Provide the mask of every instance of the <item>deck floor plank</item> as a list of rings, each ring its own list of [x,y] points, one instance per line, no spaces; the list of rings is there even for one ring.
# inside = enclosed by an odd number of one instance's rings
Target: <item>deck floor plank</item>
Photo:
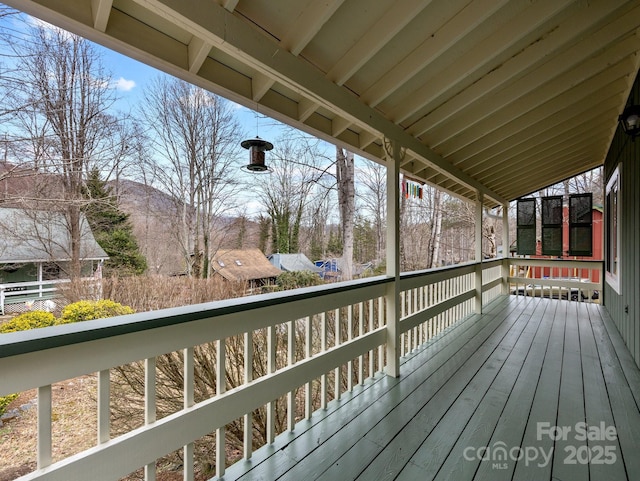
[[[553,456],[554,448],[554,442],[548,436],[538,437],[538,423],[546,423],[550,426],[556,425],[561,375],[561,368],[564,346],[566,303],[555,303],[551,332],[547,350],[543,362],[542,370],[536,388],[527,423],[520,446],[524,448],[535,449],[540,457],[533,462],[527,462],[527,459],[521,459],[516,462],[513,478],[515,480],[535,480],[551,479],[552,460],[544,456]],[[554,302],[548,300],[542,302]]]
[[[487,443],[473,446],[504,447],[511,449],[518,447],[523,447],[522,442],[532,407],[536,390],[541,376],[544,360],[549,347],[553,326],[553,322],[541,322],[534,342],[498,422]],[[473,479],[490,481],[511,480],[517,463],[507,456],[507,460],[498,466],[489,460],[479,463]],[[540,303],[540,306],[544,306],[544,316],[554,316],[557,304]],[[458,463],[463,466],[468,463]]]
[[[576,304],[565,303],[566,311],[563,356],[561,370],[561,380],[558,407],[558,415],[555,425],[567,432],[555,441],[552,475],[558,479],[588,479],[588,464],[579,462],[579,453],[584,453],[588,447],[586,441],[576,434],[577,423],[585,423],[584,390],[580,343]]]
[[[615,433],[609,434],[607,430],[613,429],[614,423],[613,415],[601,366],[602,363],[610,362],[605,357],[601,357],[597,347],[591,320],[586,305],[578,305],[579,313],[579,326],[581,353],[584,380],[585,420],[589,427],[595,427],[599,430],[587,441],[588,451],[591,460],[589,464],[590,479],[625,480],[626,476],[623,462],[613,462],[620,454],[620,446]]]
[[[479,408],[465,428],[449,455],[437,474],[435,480],[468,480],[476,478],[481,466],[492,472],[487,479],[510,479],[515,463],[508,459],[494,462],[481,462],[478,449],[504,447],[508,449],[519,446],[529,413],[534,390],[538,380],[551,330],[551,323],[542,322],[548,307],[546,303],[539,303],[527,325],[527,330],[530,334],[531,342],[515,354],[521,358],[510,359],[497,380],[491,387],[488,394],[482,401]],[[503,421],[509,419],[508,424]]]
[[[482,344],[497,330],[508,332],[508,328],[503,319],[513,315],[514,310],[506,305],[500,308],[495,318],[490,320],[486,317],[470,330],[471,337],[461,339],[461,343],[453,342],[436,352],[433,357],[423,356],[424,365],[419,376],[401,376],[402,382],[385,398],[375,403],[372,410],[366,414],[367,424],[359,423],[342,430],[339,435],[340,441],[337,448],[330,454],[335,457],[333,462],[320,450],[311,454],[309,461],[304,463],[304,472],[302,465],[294,467],[285,479],[301,479],[302,473],[316,473],[316,479],[326,479],[330,480],[360,476],[367,480],[367,473],[359,474],[352,463],[345,463],[341,458],[352,459],[357,451],[360,460],[371,468],[381,459],[380,452],[372,452],[369,457],[362,457],[363,453],[355,444],[362,442],[369,445],[368,440],[381,447],[390,442],[402,431],[402,439],[413,438],[412,430],[417,430],[417,436],[422,437],[424,420],[416,407],[417,402],[421,407],[443,386],[447,384],[452,375],[462,366],[479,350],[488,350],[490,345]],[[397,458],[394,462],[404,462],[406,450],[402,447],[400,453],[390,455]],[[389,467],[377,471],[376,476],[383,476]],[[390,398],[396,400],[392,406],[386,400]],[[347,471],[352,468],[355,472]]]
[[[592,324],[596,337],[600,341],[596,345],[600,356],[602,372],[608,394],[620,448],[620,455],[618,459],[622,458],[629,480],[635,480],[640,479],[640,414],[633,391],[639,387],[635,383],[636,377],[624,372],[628,370],[634,370],[627,364],[631,356],[627,349],[619,344],[623,341],[611,325],[608,330],[603,321],[604,314],[601,310],[595,311],[590,309]],[[615,348],[612,338],[616,338],[619,348]],[[623,364],[627,365],[623,369]]]
[[[384,447],[380,454],[374,458],[363,472],[359,475],[359,479],[368,480],[378,480],[393,479],[419,448],[424,440],[447,412],[452,401],[457,398],[472,381],[487,361],[499,362],[500,356],[504,356],[504,352],[497,350],[501,343],[514,343],[522,330],[518,325],[517,320],[520,313],[516,311],[510,311],[507,316],[503,316],[500,325],[492,331],[479,347],[474,348],[472,343],[465,347],[466,359],[457,359],[441,372],[446,377],[429,378],[424,380],[420,389],[414,392],[412,397],[392,411],[384,421],[375,426],[365,437]],[[495,369],[486,369],[481,377],[495,377]],[[484,379],[477,382],[481,384],[487,383]],[[331,479],[332,469],[326,479]]]
[[[351,393],[344,393],[339,403],[331,402],[326,410],[320,410],[314,413],[311,420],[298,423],[292,433],[284,433],[277,437],[273,447],[267,446],[258,450],[250,460],[239,462],[228,469],[224,480],[247,479],[258,480],[265,479],[272,480],[283,476],[303,459],[313,454],[314,458],[303,463],[310,467],[315,464],[325,469],[333,447],[326,449],[325,443],[365,412],[368,420],[381,416],[397,404],[393,397],[399,395],[399,391],[392,391],[399,380],[384,376],[374,380],[374,386],[367,391],[365,396],[358,395],[369,386],[371,380]],[[469,341],[476,339],[478,335],[492,319],[472,315],[470,318],[448,329],[429,343],[422,351],[422,357],[415,354],[409,355],[403,364],[402,390],[410,390],[414,384],[422,382],[422,378],[425,374],[425,352],[431,353],[426,370],[436,370],[447,363],[451,355],[449,351],[461,350]],[[512,309],[507,301],[492,304],[491,312]],[[261,473],[263,463],[270,463],[269,476],[263,477]],[[357,440],[364,434],[356,432]],[[375,399],[381,401],[372,404],[370,399]],[[342,449],[338,447],[338,454],[342,454]],[[376,414],[380,409],[383,414]]]
[[[232,465],[223,479],[266,480],[441,480],[600,480],[640,480],[640,372],[607,315],[599,305],[526,297],[506,296],[492,303],[484,313],[455,325],[403,359],[399,380],[378,375],[309,419],[297,423],[294,431],[280,434],[273,445],[256,450],[252,459]],[[553,456],[545,465],[542,459],[498,462],[489,455],[487,459],[464,459],[465,448],[498,447],[535,450]],[[616,440],[577,440],[575,428],[580,421],[590,426],[616,427]],[[610,444],[618,455],[613,465],[581,462],[585,455]],[[567,438],[555,440],[539,433],[540,426],[570,428]],[[575,464],[566,463],[567,449],[581,450]]]
[[[464,456],[464,449],[482,435],[493,430],[508,396],[517,378],[542,318],[542,313],[537,309],[522,311],[515,326],[525,328],[516,330],[517,338],[509,340],[503,339],[493,356],[485,362],[478,373],[452,405],[448,408],[445,415],[423,443],[410,462],[422,468],[421,480],[427,481],[433,479],[438,475],[449,458],[459,465],[460,458]],[[464,447],[453,454],[452,450],[459,440]],[[403,470],[398,479],[416,479],[411,476],[405,477]],[[453,479],[447,473],[443,473],[444,479]],[[460,433],[458,439],[450,433]],[[470,469],[474,462],[465,463]],[[454,479],[461,480],[457,475]]]

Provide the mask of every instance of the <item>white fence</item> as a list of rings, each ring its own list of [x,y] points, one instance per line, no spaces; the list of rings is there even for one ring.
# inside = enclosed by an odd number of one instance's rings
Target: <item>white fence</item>
[[[508,279],[512,294],[542,297],[583,302],[597,302],[602,294],[603,278],[602,261],[549,260],[545,259],[517,258],[509,258],[510,270]]]
[[[0,314],[19,314],[31,310],[53,310],[55,305],[51,304],[52,300],[60,297],[59,293],[61,285],[70,283],[70,279],[61,279],[57,280],[50,280],[23,282],[0,284]],[[96,298],[100,298],[100,282],[92,277],[80,279],[82,282],[94,284]]]

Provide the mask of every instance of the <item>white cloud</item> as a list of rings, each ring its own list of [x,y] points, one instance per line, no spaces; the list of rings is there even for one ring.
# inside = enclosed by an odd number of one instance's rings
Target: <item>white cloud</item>
[[[117,90],[126,92],[130,91],[137,86],[134,80],[128,80],[122,77],[121,77],[119,78],[113,82],[113,85]]]

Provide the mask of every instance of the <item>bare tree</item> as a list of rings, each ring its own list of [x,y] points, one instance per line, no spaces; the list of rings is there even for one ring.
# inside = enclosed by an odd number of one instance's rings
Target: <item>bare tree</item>
[[[338,196],[338,200],[343,244],[342,263],[342,280],[349,280],[353,278],[353,255],[355,212],[355,188],[354,181],[355,177],[354,158],[354,154],[339,147],[336,147],[336,173]]]
[[[89,172],[95,167],[110,161],[113,153],[109,144],[110,134],[118,120],[107,113],[115,101],[115,92],[110,87],[110,77],[103,66],[101,59],[92,45],[82,38],[56,28],[39,24],[29,27],[29,40],[11,43],[17,81],[6,84],[4,100],[12,113],[11,120],[14,131],[22,132],[22,139],[14,144],[20,146],[23,158],[31,159],[34,174],[54,174],[61,182],[56,190],[47,185],[47,208],[53,207],[64,212],[69,231],[71,249],[70,278],[79,277],[81,261],[81,214],[87,201],[85,197],[85,182]],[[52,177],[42,177],[47,181]]]
[[[362,205],[366,214],[372,219],[376,238],[376,263],[380,262],[384,259],[385,237],[386,213],[386,171],[385,167],[375,162],[368,160],[364,160],[364,168],[360,169],[358,174],[360,188],[358,190],[359,194],[358,198]]]
[[[159,77],[147,93],[142,113],[151,133],[151,139],[161,167],[157,171],[164,188],[173,198],[179,213],[179,224],[175,226],[175,234],[187,267],[187,273],[196,277],[207,277],[210,273],[209,260],[213,254],[214,222],[227,209],[233,208],[233,199],[238,187],[235,180],[241,133],[240,126],[234,118],[231,105],[221,98],[181,80]]]
[[[443,214],[442,203],[442,192],[436,188],[430,189],[432,198],[431,234],[429,239],[427,267],[432,268],[437,267],[440,261],[440,246]]]
[[[312,193],[326,172],[322,167],[324,156],[320,151],[317,140],[306,136],[296,137],[284,134],[274,143],[275,147],[270,153],[269,162],[273,171],[268,175],[252,176],[251,184],[262,204],[270,221],[271,231],[271,252],[294,253],[299,251],[302,222],[307,208],[313,197]],[[263,217],[261,224],[265,222]]]

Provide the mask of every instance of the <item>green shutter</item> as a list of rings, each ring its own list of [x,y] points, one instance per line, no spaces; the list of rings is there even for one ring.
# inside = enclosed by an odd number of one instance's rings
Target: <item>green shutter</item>
[[[542,198],[542,254],[552,256],[562,256],[563,241],[562,236],[563,210],[563,196],[550,196]]]
[[[574,256],[592,256],[592,193],[586,193],[584,194],[578,194],[570,195],[569,200],[569,255]]]
[[[518,255],[536,255],[536,206],[535,199],[531,198],[517,200],[517,251]]]

